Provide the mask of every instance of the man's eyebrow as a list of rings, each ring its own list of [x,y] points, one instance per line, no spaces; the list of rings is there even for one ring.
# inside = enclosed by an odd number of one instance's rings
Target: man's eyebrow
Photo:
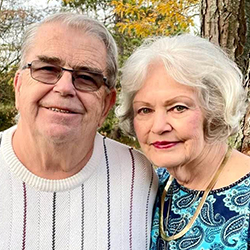
[[[64,65],[65,63],[66,62],[57,57],[50,57],[43,55],[39,55],[38,58],[40,61],[53,64],[60,65]],[[103,74],[103,71],[101,69],[94,67],[83,65],[85,66],[77,65],[75,66],[70,66],[75,70],[81,70],[90,72],[98,74]]]
[[[81,70],[90,72],[98,74],[103,74],[103,71],[101,69],[87,66],[74,66],[76,67],[72,67],[76,70]]]
[[[40,55],[39,54],[38,59],[43,62],[55,64],[61,65],[65,62],[63,60],[57,57],[50,57],[42,55]]]

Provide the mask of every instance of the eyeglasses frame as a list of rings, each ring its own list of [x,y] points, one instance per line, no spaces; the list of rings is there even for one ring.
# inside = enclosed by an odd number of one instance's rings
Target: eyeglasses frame
[[[32,78],[33,79],[40,82],[44,84],[50,85],[54,85],[60,80],[63,75],[64,71],[70,72],[72,75],[72,83],[75,89],[79,91],[83,91],[84,93],[84,90],[81,90],[75,87],[74,83],[75,79],[74,75],[76,74],[74,73],[80,71],[96,75],[101,75],[103,79],[103,83],[109,90],[110,88],[107,82],[107,77],[105,77],[100,73],[95,72],[88,70],[79,70],[69,69],[56,65],[53,66],[55,66],[59,68],[61,68],[61,73],[57,79],[58,80],[54,83],[49,83],[35,79],[32,75],[32,63],[35,61],[41,61],[39,60],[34,60],[22,67],[22,70],[29,69],[30,69],[30,74]],[[102,85],[96,90],[94,91],[96,91],[100,89]],[[51,63],[47,63],[52,65],[54,64]]]

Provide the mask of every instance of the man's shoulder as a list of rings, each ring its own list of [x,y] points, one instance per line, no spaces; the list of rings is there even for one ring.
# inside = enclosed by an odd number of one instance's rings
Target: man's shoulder
[[[130,151],[131,150],[137,154],[141,154],[143,153],[138,150],[130,146],[125,144],[113,139],[106,137],[102,137],[105,138],[106,144],[110,146],[113,146],[114,147],[114,151],[115,150]]]
[[[0,131],[0,145],[1,147],[5,147],[5,145],[8,145],[8,148],[10,148],[12,139],[13,134],[15,131],[17,127],[17,125],[14,125],[2,131]]]
[[[12,136],[14,130],[15,132],[16,129],[16,125],[13,125],[13,126],[6,129],[2,131],[0,131],[0,142],[4,134],[5,136],[7,134]]]
[[[157,167],[159,168],[156,168],[156,172],[159,179],[159,183],[160,187],[162,185],[165,187],[166,182],[170,175],[169,174],[169,173],[166,168],[161,167]]]
[[[103,137],[105,138],[105,142],[108,147],[112,149],[112,152],[118,155],[123,154],[125,157],[125,155],[129,155],[134,158],[137,159],[139,158],[141,160],[146,162],[144,163],[149,163],[149,162],[145,156],[142,152],[134,148],[117,141],[113,139],[107,138],[109,137]]]
[[[10,128],[3,131],[0,131],[0,146],[1,144],[1,143],[4,132],[9,130]]]

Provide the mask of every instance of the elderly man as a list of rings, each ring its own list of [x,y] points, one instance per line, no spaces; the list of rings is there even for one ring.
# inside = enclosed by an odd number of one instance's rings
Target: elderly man
[[[20,117],[17,125],[1,133],[0,162],[0,249],[44,249],[100,250],[109,249],[148,249],[150,240],[151,214],[157,188],[157,179],[150,164],[142,154],[119,143],[103,137],[96,130],[101,126],[115,102],[116,93],[114,88],[117,70],[117,50],[114,40],[105,28],[98,22],[80,15],[71,13],[58,13],[29,28],[24,38],[20,68],[16,74],[14,81],[16,97],[16,104]]]

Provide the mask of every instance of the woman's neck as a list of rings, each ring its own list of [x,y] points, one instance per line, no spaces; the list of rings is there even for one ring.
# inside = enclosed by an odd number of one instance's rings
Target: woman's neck
[[[185,165],[174,167],[168,169],[169,173],[177,180],[179,184],[186,187],[190,189],[199,190],[205,190],[211,180],[217,171],[224,158],[228,147],[226,143],[217,143],[219,144],[206,145],[203,150],[197,158],[190,162]]]

